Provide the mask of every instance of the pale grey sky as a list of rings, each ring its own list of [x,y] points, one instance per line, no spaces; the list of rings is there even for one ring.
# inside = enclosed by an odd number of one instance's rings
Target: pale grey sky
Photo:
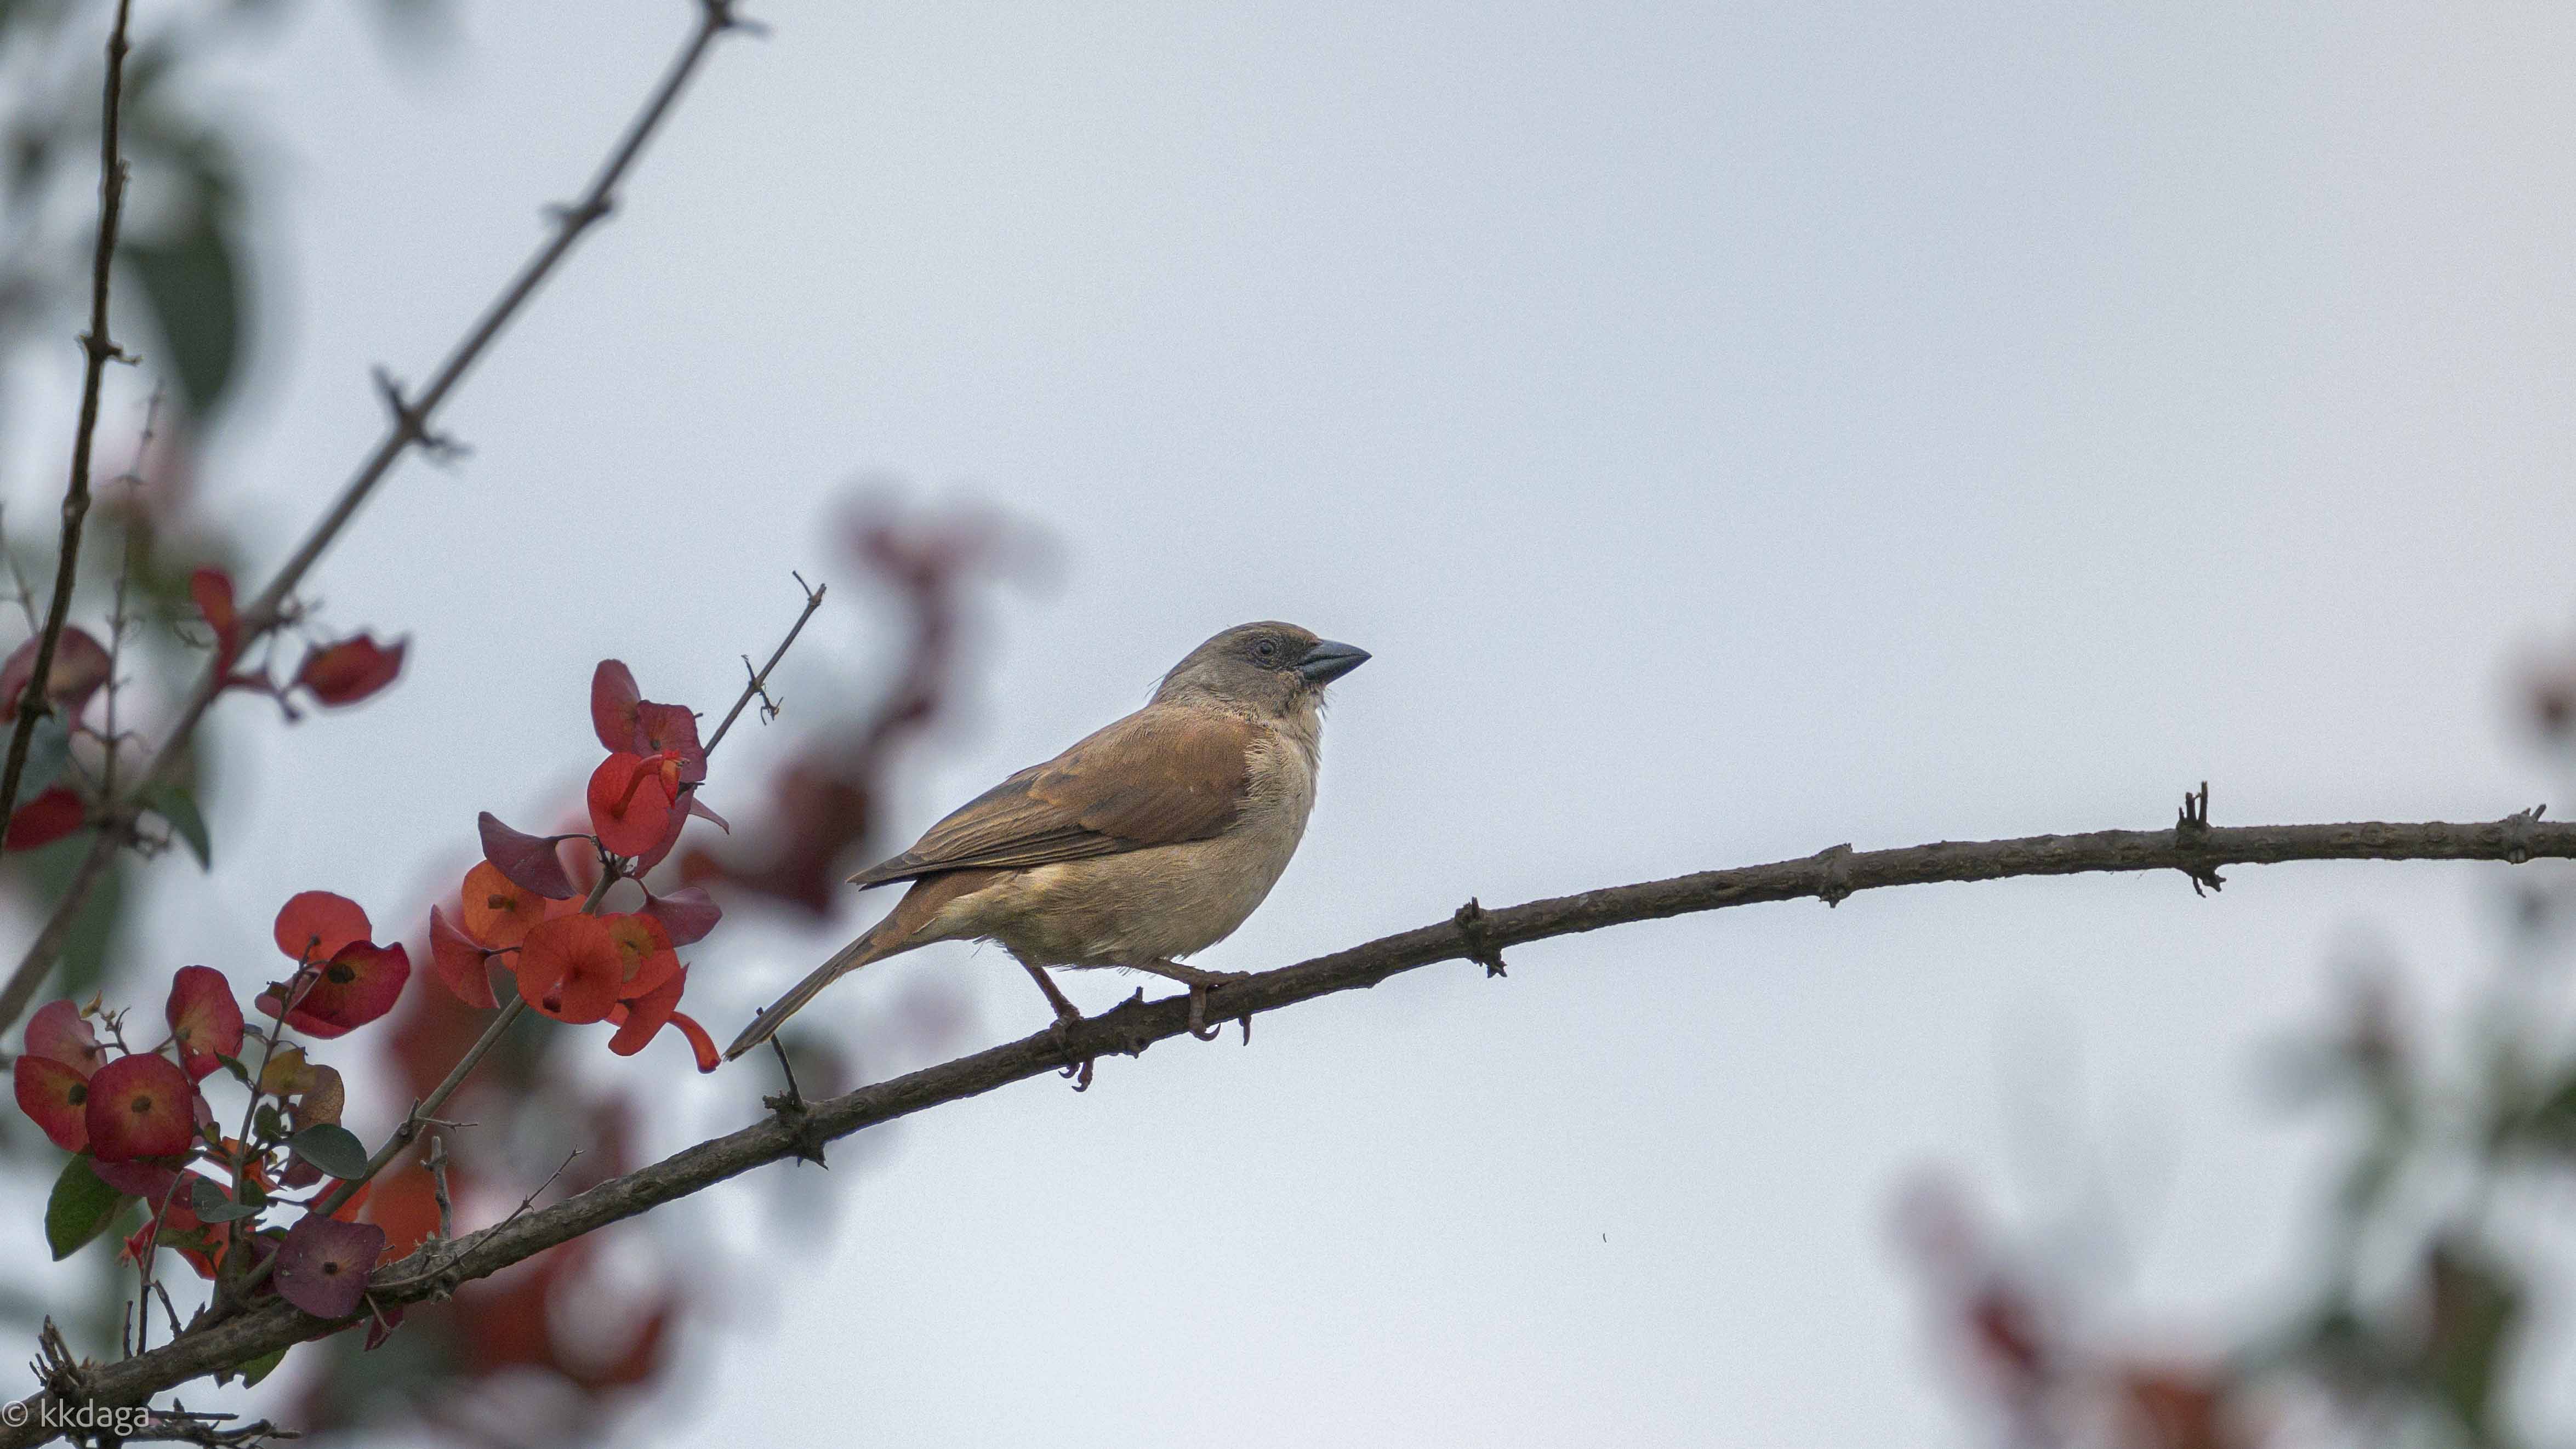
[[[474,453],[449,471],[407,467],[316,577],[335,618],[416,635],[400,694],[350,716],[254,735],[219,824],[258,845],[172,897],[170,923],[231,920],[249,952],[275,899],[311,884],[405,902],[482,809],[542,801],[581,768],[588,664],[622,654],[653,693],[712,702],[793,607],[787,568],[833,573],[826,506],[861,471],[996,503],[1059,540],[1059,584],[998,595],[968,732],[909,779],[898,833],[1128,708],[1190,643],[1244,618],[1288,617],[1377,653],[1337,690],[1318,817],[1272,902],[1204,965],[1264,967],[1487,904],[1820,849],[2158,823],[2205,777],[2220,821],[2499,816],[2549,793],[2505,713],[2514,658],[2565,629],[2569,582],[2576,17],[2547,5],[1081,5],[956,1],[931,7],[752,4],[775,34],[722,51],[625,200],[448,415]],[[2497,868],[2344,865],[2242,870],[2215,901],[2173,876],[1951,887],[1689,918],[1518,950],[1505,982],[1458,963],[1263,1022],[1251,1046],[1182,1044],[1104,1065],[1090,1094],[1030,1083],[909,1122],[830,1186],[829,1233],[801,1227],[637,1443],[718,1442],[1865,1445],[1969,1438],[1886,1227],[1894,1188],[1929,1162],[2044,1210],[2095,1174],[2136,1248],[2119,1320],[2181,1341],[2276,1293],[2318,1182],[2315,1134],[2286,1127],[2255,1090],[2264,1045],[2320,1017],[2354,951],[2392,953],[2447,998],[2493,958]],[[443,63],[389,67],[337,6],[223,83],[283,166],[262,386],[220,442],[205,482],[287,537],[376,432],[369,365],[418,376],[583,178],[688,21],[685,4],[470,4]],[[932,973],[972,980],[985,1041],[1044,1024],[1006,958],[942,947],[853,978],[820,1007],[853,1029]],[[725,1030],[832,944],[748,929],[703,954],[690,995]],[[790,668],[788,699],[863,694],[887,625],[852,588]],[[751,1229],[724,1192],[637,1235],[668,1254]],[[659,557],[660,598],[644,620],[606,604]]]

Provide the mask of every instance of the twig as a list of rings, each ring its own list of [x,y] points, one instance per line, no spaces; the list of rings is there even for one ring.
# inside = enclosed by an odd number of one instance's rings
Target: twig
[[[443,1133],[431,1137],[425,1156],[425,1165],[430,1176],[438,1217],[438,1238],[451,1241],[454,1235],[452,1201],[447,1172],[448,1158],[445,1148],[446,1137]]]
[[[122,546],[109,621],[108,668],[104,684],[103,758],[100,787],[100,798],[113,799],[116,792],[116,765],[124,742],[117,725],[122,642],[131,625],[128,597],[139,536],[130,512],[122,530]],[[150,396],[135,463],[118,482],[139,485],[156,437],[164,392],[157,386]]]
[[[0,527],[0,561],[5,563],[14,591],[14,599],[25,616],[30,634],[35,634],[42,629],[42,620],[35,607],[33,588],[19,562],[15,549],[6,543],[5,527]]]
[[[2526,813],[2489,823],[2374,823],[2096,832],[1850,853],[1829,877],[1812,857],[1608,888],[1478,913],[1475,932],[1442,922],[1210,988],[1213,1016],[1245,1017],[1377,983],[1424,966],[1620,924],[1749,905],[1917,884],[2327,860],[2495,860],[2576,857],[2576,826]],[[1132,1002],[1071,1026],[1068,1040],[1051,1030],[812,1104],[796,1123],[773,1115],[529,1214],[393,1264],[372,1296],[397,1305],[429,1297],[438,1287],[488,1276],[545,1250],[776,1161],[796,1157],[816,1136],[828,1140],[1058,1070],[1068,1051],[1131,1055],[1188,1030],[1189,1002],[1178,996]],[[220,1323],[204,1322],[164,1349],[92,1371],[83,1390],[102,1403],[128,1402],[343,1327],[274,1299]],[[0,1449],[18,1449],[43,1438],[0,1417]],[[22,1401],[21,1424],[42,1398]]]
[[[46,696],[57,646],[71,609],[83,529],[90,502],[89,473],[105,369],[109,360],[125,358],[109,332],[110,279],[128,172],[119,152],[123,74],[131,0],[119,0],[106,50],[101,153],[100,213],[94,249],[90,325],[81,338],[86,367],[65,498],[56,576],[45,623],[39,634],[32,671],[21,698],[4,765],[0,765],[0,829],[15,812],[35,725],[50,709]],[[15,1022],[13,1013],[0,1027]]]
[[[243,648],[279,624],[289,596],[405,452],[428,441],[430,418],[586,231],[612,211],[617,188],[694,75],[717,36],[748,24],[734,15],[734,0],[698,0],[700,21],[579,201],[554,211],[555,230],[465,333],[418,396],[396,409],[384,435],[279,571],[240,613]],[[185,754],[187,740],[226,683],[220,660],[210,661],[124,801],[109,802],[91,848],[45,926],[0,991],[0,1030],[18,1021],[58,956],[73,917],[115,853],[130,838],[134,804],[170,780]],[[22,763],[29,724],[22,718],[10,759]],[[84,486],[85,470],[76,464],[75,487]],[[22,764],[11,764],[8,777],[14,783]],[[40,659],[38,685],[46,672]]]
[[[747,655],[745,661],[749,682],[703,748],[709,753],[721,742],[745,707],[756,697],[764,701],[764,718],[775,718],[777,707],[767,701],[767,680],[807,622],[819,608],[829,585],[807,585],[800,574],[790,573],[807,595],[804,608],[766,663],[758,671],[749,671]]]

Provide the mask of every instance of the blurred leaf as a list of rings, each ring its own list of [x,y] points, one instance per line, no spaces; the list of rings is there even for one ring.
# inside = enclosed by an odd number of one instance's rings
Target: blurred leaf
[[[70,726],[59,711],[40,717],[32,730],[20,786],[20,802],[28,801],[48,790],[60,777],[70,760]]]
[[[167,372],[174,377],[192,415],[206,418],[218,407],[233,382],[242,350],[240,273],[232,242],[201,204],[190,225],[166,241],[126,243],[122,250],[159,328]]]
[[[147,803],[169,823],[174,833],[185,841],[204,869],[211,870],[211,843],[207,825],[192,796],[183,786],[168,784],[156,789],[147,799]]]
[[[2563,1151],[2576,1151],[2576,1072],[2543,1097],[2521,1122],[2522,1130],[2540,1144]]]
[[[2502,1266],[2458,1242],[2436,1242],[2429,1254],[2430,1330],[2425,1349],[2425,1374],[2433,1396],[2453,1413],[2475,1442],[2491,1442],[2499,1381],[2507,1357],[2505,1350],[2520,1317],[2522,1293]]]
[[[288,1141],[295,1155],[333,1177],[354,1181],[364,1176],[369,1154],[353,1134],[335,1124],[320,1124],[299,1130]]]
[[[53,988],[62,996],[84,996],[100,983],[108,954],[121,922],[125,874],[122,865],[111,865],[72,921]],[[73,837],[17,857],[29,863],[36,897],[46,901],[57,901],[92,842],[87,837]]]
[[[219,1387],[232,1379],[237,1379],[246,1387],[257,1385],[279,1365],[288,1350],[282,1347],[235,1366],[220,1370],[214,1376]]]
[[[46,1210],[46,1236],[54,1261],[63,1260],[103,1232],[113,1220],[123,1197],[95,1175],[89,1155],[83,1152],[68,1159],[52,1190]]]

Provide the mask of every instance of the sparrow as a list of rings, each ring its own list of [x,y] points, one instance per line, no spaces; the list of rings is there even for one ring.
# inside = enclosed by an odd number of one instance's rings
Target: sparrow
[[[1234,933],[1271,891],[1299,845],[1315,799],[1324,690],[1372,657],[1365,651],[1280,622],[1255,622],[1225,630],[1197,646],[1165,675],[1146,705],[1038,765],[1020,771],[936,823],[910,848],[849,878],[863,888],[910,882],[894,909],[756,1017],[725,1052],[731,1060],[758,1046],[829,984],[860,967],[933,942],[972,939],[996,942],[1024,966],[1054,1009],[1059,1033],[1082,1016],[1048,976],[1047,967],[1131,967],[1190,986],[1193,1031],[1201,1031],[1206,990],[1232,975],[1190,968],[1179,961]]]

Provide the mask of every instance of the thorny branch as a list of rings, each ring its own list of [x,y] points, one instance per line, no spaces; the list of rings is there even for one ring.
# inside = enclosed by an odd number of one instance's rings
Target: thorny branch
[[[1213,987],[1209,1017],[1242,1018],[1382,982],[1400,973],[1451,960],[1496,960],[1506,948],[1627,923],[1806,897],[1836,901],[1862,891],[1907,885],[2107,872],[2177,870],[2198,881],[2221,866],[2331,860],[2495,860],[2576,859],[2576,824],[2542,821],[2537,808],[2487,823],[2361,823],[2221,828],[2207,825],[2204,803],[2198,817],[2158,831],[2118,830],[1858,852],[1841,845],[1810,857],[1606,888],[1466,915]],[[542,1251],[773,1162],[808,1155],[814,1144],[1058,1070],[1071,1058],[1135,1053],[1190,1029],[1187,997],[1132,1001],[1074,1025],[1062,1036],[1051,1030],[765,1119],[548,1206],[449,1242],[434,1242],[382,1271],[371,1297],[382,1307],[414,1302],[504,1269]],[[161,1350],[87,1371],[81,1391],[94,1402],[119,1406],[346,1326],[272,1300],[223,1321],[204,1323]],[[0,1415],[0,1449],[43,1443],[43,1431],[20,1427],[45,1399],[39,1394],[16,1416]]]
[[[0,829],[14,815],[35,727],[50,711],[46,698],[52,662],[72,604],[81,538],[90,503],[89,476],[106,364],[126,358],[109,332],[110,281],[128,173],[120,152],[121,107],[130,0],[119,0],[106,49],[101,156],[100,211],[94,248],[90,324],[80,339],[85,356],[84,382],[65,497],[56,575],[44,626],[38,634],[32,672],[17,705],[17,716],[0,773]],[[0,1026],[16,1019],[13,1010]]]
[[[763,722],[778,716],[779,708],[768,694],[767,681],[807,622],[820,607],[829,585],[807,585],[800,574],[791,574],[807,595],[803,610],[766,663],[756,671],[750,670],[747,655],[745,659],[748,682],[743,692],[712,734],[704,748],[710,752],[721,742],[743,710],[756,697],[761,701]]]
[[[401,457],[414,447],[445,448],[430,426],[433,415],[589,227],[611,214],[617,189],[720,35],[751,24],[735,15],[735,0],[698,0],[699,22],[579,200],[553,210],[554,230],[465,333],[416,397],[384,382],[392,415],[383,436],[276,574],[240,612],[243,648],[273,630],[284,619],[291,595]],[[211,661],[122,800],[104,801],[93,842],[47,922],[0,992],[0,1030],[17,1022],[55,961],[83,902],[130,836],[140,802],[172,779],[185,756],[188,738],[225,684],[218,661]],[[74,466],[73,488],[85,508],[88,443],[99,369],[103,362],[107,242],[103,223],[89,393]],[[57,632],[68,597],[77,529],[67,497],[64,555],[56,586],[56,610],[46,638]],[[26,749],[30,720],[22,713],[0,797],[13,792]],[[42,687],[51,645],[39,657],[32,691]],[[124,0],[113,55],[122,55]],[[117,69],[112,63],[109,97],[114,104]],[[115,130],[111,108],[110,162]]]

